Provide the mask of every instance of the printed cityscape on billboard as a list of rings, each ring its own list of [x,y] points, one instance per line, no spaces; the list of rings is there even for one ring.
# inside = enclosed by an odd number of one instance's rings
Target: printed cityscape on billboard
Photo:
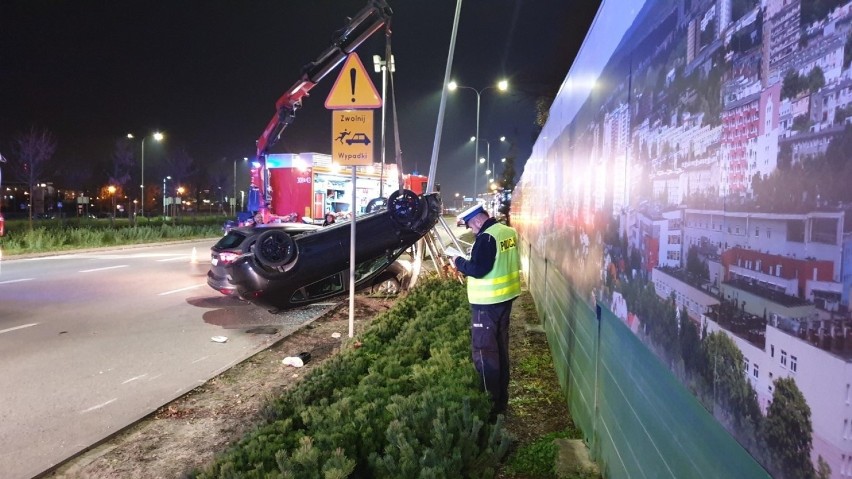
[[[646,1],[576,113],[559,110],[575,78],[567,77],[514,195],[513,222],[536,254],[546,257],[593,306],[597,301],[608,307],[660,356],[743,446],[776,477],[852,477],[852,371],[852,323],[849,306],[852,277],[852,226],[846,221],[852,200],[852,1],[742,0]]]

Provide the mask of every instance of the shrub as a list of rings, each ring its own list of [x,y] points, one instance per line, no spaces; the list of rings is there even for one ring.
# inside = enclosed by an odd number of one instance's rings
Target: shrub
[[[266,416],[273,419],[244,438],[203,471],[196,473],[198,478],[291,478],[359,477],[368,478],[419,477],[492,477],[499,461],[508,448],[508,439],[499,420],[495,425],[485,424],[490,408],[490,399],[479,390],[479,382],[469,358],[469,315],[463,287],[455,281],[431,279],[420,284],[390,310],[377,317],[360,338],[361,348],[347,348],[312,371],[299,385],[270,404]]]

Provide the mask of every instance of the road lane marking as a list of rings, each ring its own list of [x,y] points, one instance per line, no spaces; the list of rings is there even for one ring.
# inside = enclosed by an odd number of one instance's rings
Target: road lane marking
[[[147,373],[140,375],[126,380],[121,383],[123,385],[139,379],[143,378],[147,376]]]
[[[0,334],[1,334],[13,331],[30,327],[31,327],[36,325],[40,323],[30,323],[32,324],[27,324],[14,327],[1,330],[0,329]]]
[[[112,403],[113,402],[117,401],[118,398],[114,398],[105,402],[94,406],[80,412],[80,414],[82,414],[90,412],[94,410],[102,408]]]
[[[189,290],[197,288],[206,285],[206,283],[202,284],[200,284],[183,288],[178,289],[164,292],[157,294],[160,296],[167,295],[175,293]]]
[[[161,259],[155,260],[158,262],[164,262],[177,261],[184,260],[188,261],[190,259],[187,255],[182,255],[177,257],[171,258]]]
[[[101,271],[115,269],[127,267],[129,265],[115,265],[117,266],[112,266],[100,268],[77,271],[80,273],[85,273]]]
[[[191,364],[194,364],[205,360],[210,356],[205,356],[191,362]]]
[[[20,279],[10,280],[4,281],[0,281],[0,284],[7,284],[20,282],[29,281],[33,280],[35,278],[24,278]]]

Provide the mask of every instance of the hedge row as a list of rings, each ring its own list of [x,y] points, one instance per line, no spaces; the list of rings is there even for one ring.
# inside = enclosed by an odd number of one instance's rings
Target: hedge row
[[[5,255],[40,252],[57,251],[73,249],[135,244],[144,243],[153,243],[165,240],[207,238],[221,235],[221,225],[180,225],[158,224],[147,226],[114,228],[64,227],[38,227],[33,229],[9,230],[6,236],[0,239],[0,244]]]
[[[312,371],[299,385],[270,404],[268,412],[269,422],[248,435],[204,470],[193,474],[198,478],[454,478],[491,478],[510,443],[499,418],[494,425],[487,423],[491,400],[478,389],[478,380],[470,360],[469,315],[464,289],[458,282],[430,278],[398,301],[395,307],[374,319],[369,329],[359,339],[361,346],[354,349],[352,341],[344,345],[343,350]]]

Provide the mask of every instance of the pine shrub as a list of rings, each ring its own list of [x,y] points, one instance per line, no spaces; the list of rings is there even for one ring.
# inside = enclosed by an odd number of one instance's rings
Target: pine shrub
[[[389,310],[377,317],[359,339],[361,348],[347,348],[317,367],[295,388],[286,392],[268,407],[266,416],[272,420],[247,436],[195,477],[202,478],[244,477],[249,478],[380,478],[412,477],[432,478],[493,477],[497,465],[509,446],[500,420],[492,425],[485,423],[490,409],[490,400],[479,388],[478,379],[469,358],[469,311],[463,287],[455,281],[434,278],[423,282]]]

